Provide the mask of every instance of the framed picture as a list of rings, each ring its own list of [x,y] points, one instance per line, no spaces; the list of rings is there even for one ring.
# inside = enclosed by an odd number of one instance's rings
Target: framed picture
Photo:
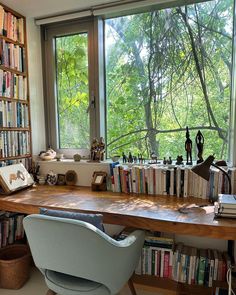
[[[106,190],[106,179],[107,173],[102,171],[95,171],[93,174],[92,185],[91,183],[92,189],[92,190],[99,191],[99,190],[103,191]]]
[[[31,176],[25,168],[23,164],[19,163],[20,164],[16,164],[3,167],[0,167],[0,184],[3,190],[3,192],[8,194],[23,188],[30,186],[34,184],[34,182]]]

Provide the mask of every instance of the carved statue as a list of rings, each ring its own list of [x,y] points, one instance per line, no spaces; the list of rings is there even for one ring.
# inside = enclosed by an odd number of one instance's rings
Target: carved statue
[[[105,146],[104,140],[103,137],[100,137],[98,145],[98,159],[99,161],[103,161],[104,160]]]
[[[199,130],[196,136],[195,140],[198,152],[197,156],[198,156],[197,164],[201,163],[202,161],[203,163],[203,159],[202,155],[203,153],[204,137],[200,131],[201,130]]]
[[[186,164],[188,165],[192,165],[192,139],[191,141],[189,132],[188,127],[188,125],[186,128],[186,139],[185,143],[186,157]]]

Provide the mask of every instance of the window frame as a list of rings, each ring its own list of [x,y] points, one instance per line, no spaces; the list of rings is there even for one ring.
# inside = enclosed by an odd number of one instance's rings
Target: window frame
[[[100,103],[98,95],[98,68],[94,63],[98,64],[97,53],[97,46],[98,42],[96,41],[97,37],[94,33],[97,30],[93,30],[96,26],[93,18],[89,18],[82,20],[68,21],[64,23],[46,25],[42,27],[42,35],[43,37],[42,48],[44,64],[43,68],[44,80],[45,113],[46,115],[46,144],[50,146],[60,153],[64,154],[66,157],[71,158],[75,153],[79,153],[83,157],[87,157],[89,154],[89,150],[83,148],[81,149],[69,149],[59,148],[59,136],[58,123],[57,104],[56,97],[57,99],[56,80],[55,47],[55,37],[70,35],[77,33],[82,33],[84,32],[88,34],[88,61],[89,91],[89,105],[88,109],[90,117],[89,121],[90,123],[90,143],[92,138],[100,136],[99,105]]]

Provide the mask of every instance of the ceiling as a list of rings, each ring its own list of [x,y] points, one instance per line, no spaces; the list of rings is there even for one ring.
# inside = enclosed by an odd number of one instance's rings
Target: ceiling
[[[1,0],[1,4],[2,3],[18,12],[27,17],[32,17],[36,18],[54,15],[61,14],[67,12],[71,12],[85,9],[90,7],[96,5],[112,2],[115,0],[39,0]]]

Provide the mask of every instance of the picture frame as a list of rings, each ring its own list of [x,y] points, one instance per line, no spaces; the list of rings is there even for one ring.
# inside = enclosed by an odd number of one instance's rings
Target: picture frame
[[[34,184],[34,180],[33,179],[26,169],[22,163],[18,163],[20,164],[15,164],[3,167],[0,167],[0,181],[1,189],[2,187],[1,193],[9,194],[16,191],[30,186]]]
[[[106,179],[107,173],[103,171],[96,171],[93,173],[93,177],[91,185],[92,189],[92,190],[97,191],[105,191],[107,188],[106,183]]]

